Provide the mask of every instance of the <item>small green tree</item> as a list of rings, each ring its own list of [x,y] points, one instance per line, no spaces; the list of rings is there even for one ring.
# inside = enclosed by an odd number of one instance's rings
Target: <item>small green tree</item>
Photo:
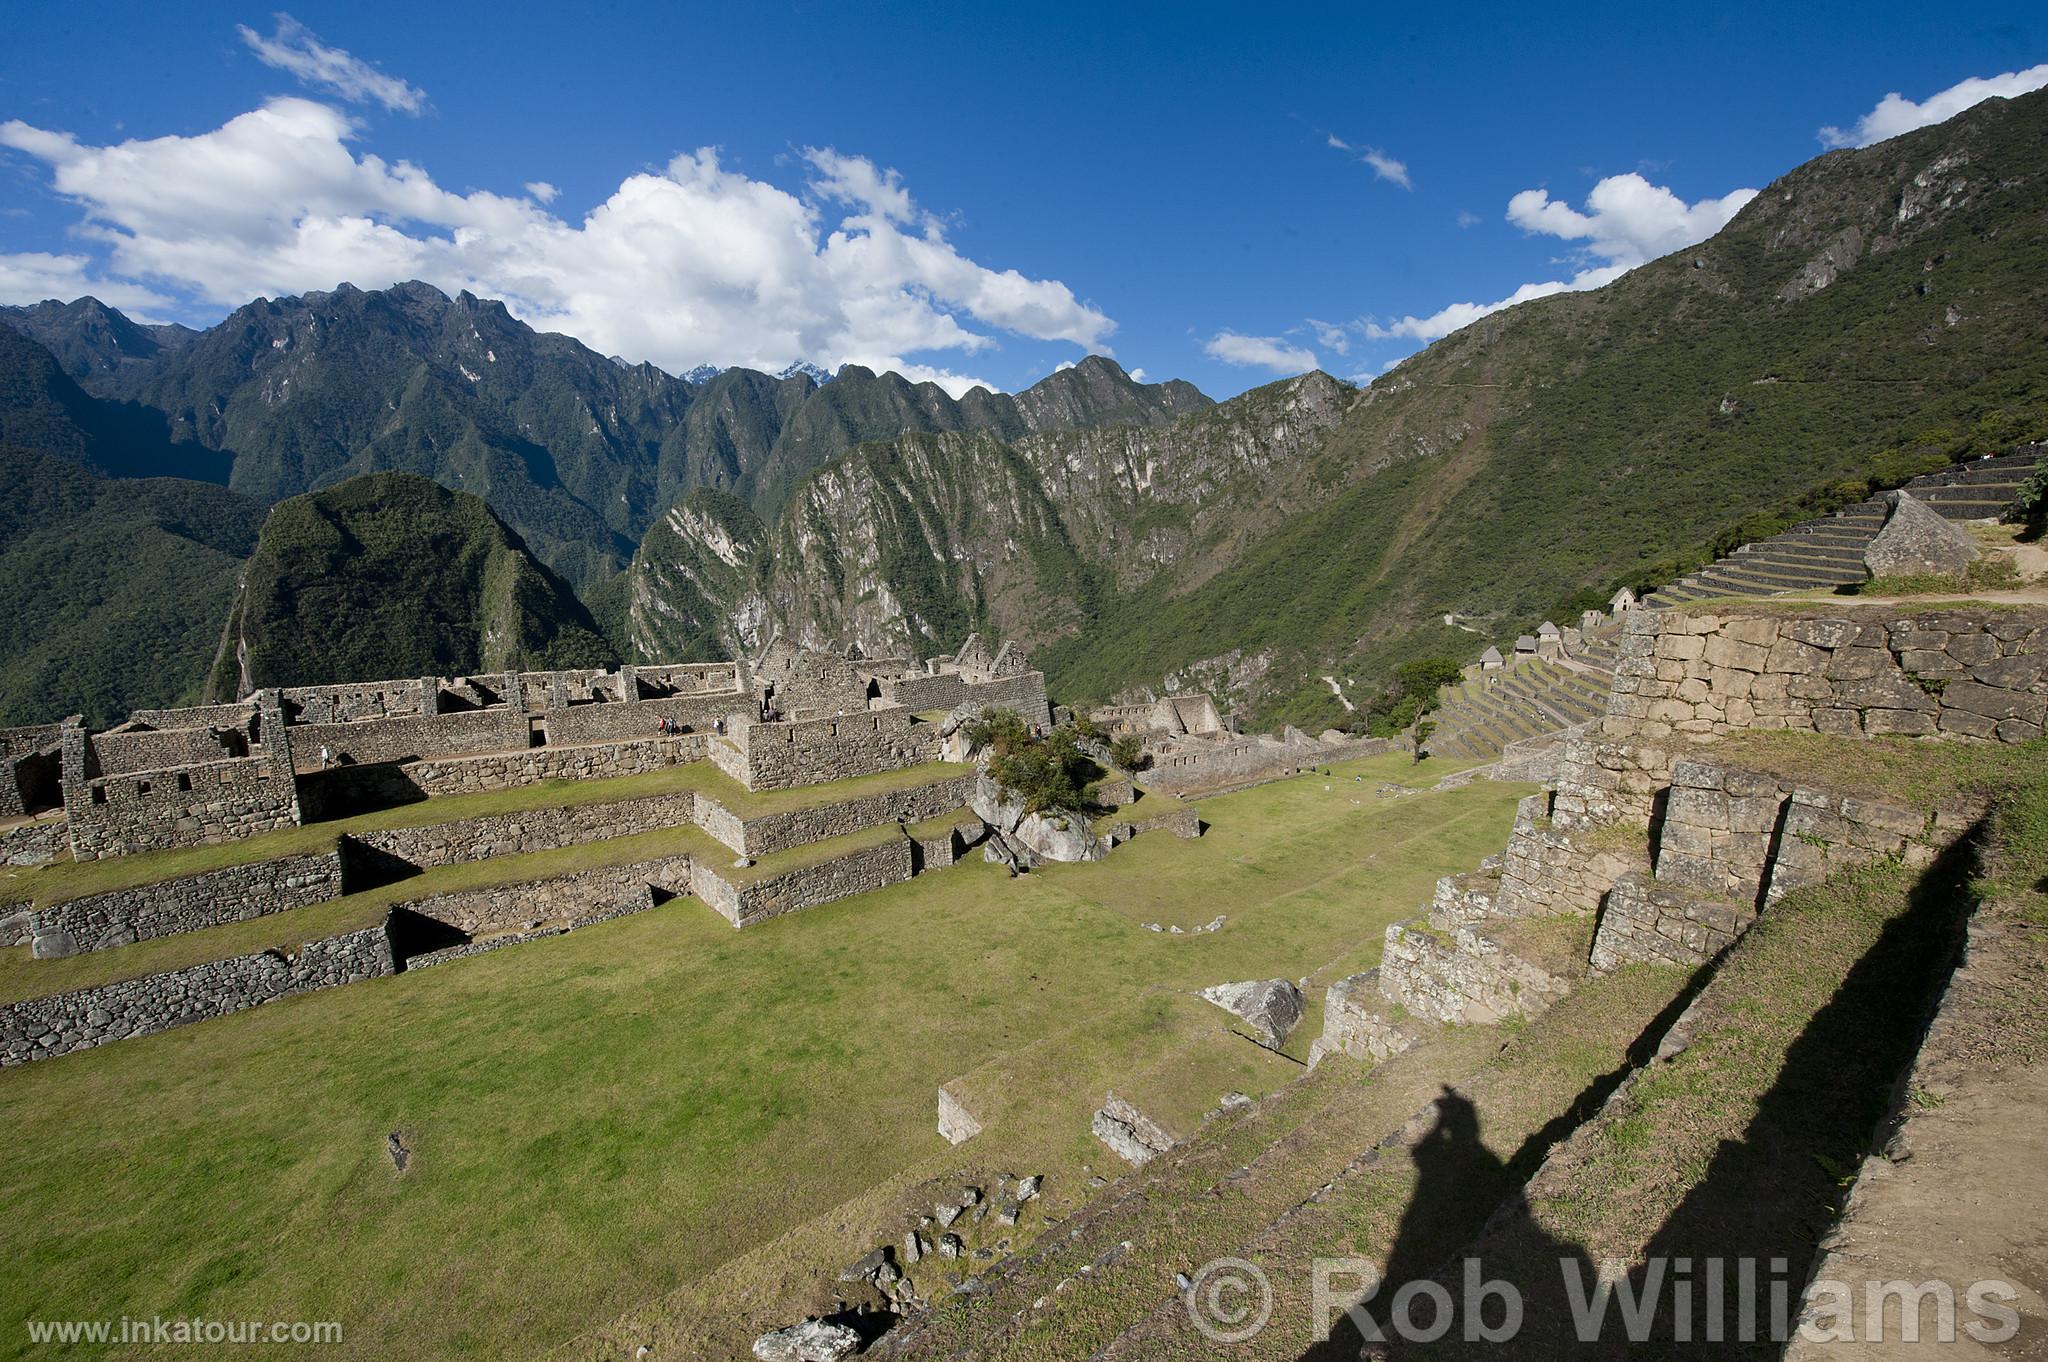
[[[1134,772],[1140,769],[1140,763],[1144,760],[1143,739],[1135,734],[1126,733],[1115,738],[1110,745],[1111,758],[1123,769]]]
[[[964,731],[970,746],[976,748],[989,747],[998,758],[1018,753],[1031,745],[1032,740],[1029,727],[1015,710],[1004,708],[994,708],[986,711],[965,726]]]

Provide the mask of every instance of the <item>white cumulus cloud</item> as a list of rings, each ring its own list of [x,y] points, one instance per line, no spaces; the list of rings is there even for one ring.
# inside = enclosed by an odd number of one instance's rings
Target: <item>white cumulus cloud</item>
[[[416,115],[426,107],[426,93],[404,80],[385,73],[345,51],[326,44],[287,12],[274,15],[274,32],[268,38],[245,25],[236,26],[241,39],[264,64],[288,72],[307,85],[328,90],[353,103],[376,102],[387,109]]]
[[[79,271],[139,289],[190,308],[236,306],[254,297],[328,289],[343,281],[373,289],[412,278],[501,299],[529,325],[569,333],[596,349],[681,372],[704,362],[777,370],[797,360],[890,369],[962,392],[979,380],[909,356],[938,350],[972,355],[997,344],[990,329],[1102,350],[1114,323],[1059,282],[986,267],[958,252],[935,217],[920,210],[895,172],[825,147],[803,152],[804,184],[792,190],[730,170],[713,147],[679,155],[660,170],[633,174],[580,218],[549,210],[545,181],[530,182],[522,196],[444,190],[423,167],[353,150],[361,129],[337,108],[311,99],[279,98],[210,132],[95,146],[14,120],[0,125],[0,143],[46,164],[52,187],[83,213],[75,235],[99,251]],[[34,258],[0,256],[0,295],[23,301],[72,292],[51,287],[23,295]]]
[[[28,252],[0,255],[0,302],[31,303],[49,299],[71,300],[90,295],[144,323],[162,321],[175,306],[173,301],[143,286],[97,275],[90,259],[82,255]]]
[[[1888,93],[1870,112],[1862,116],[1852,128],[1824,127],[1817,134],[1824,147],[1861,147],[1946,120],[1984,100],[1995,97],[2012,98],[2048,86],[2048,62],[2030,68],[1989,77],[1970,77],[1918,103],[1897,92]]]
[[[1759,192],[1748,188],[1689,204],[1670,190],[1632,172],[1599,180],[1588,196],[1583,211],[1551,197],[1544,189],[1527,189],[1511,197],[1506,219],[1533,235],[1545,235],[1583,244],[1587,263],[1568,279],[1526,283],[1504,298],[1489,303],[1467,302],[1455,303],[1427,317],[1407,316],[1388,324],[1369,323],[1365,331],[1370,339],[1435,340],[1502,308],[1557,293],[1598,288],[1651,259],[1697,243],[1719,231]]]
[[[1225,330],[1204,344],[1205,353],[1223,362],[1244,367],[1264,368],[1283,375],[1298,374],[1318,367],[1317,356],[1311,351],[1277,337],[1248,336]]]

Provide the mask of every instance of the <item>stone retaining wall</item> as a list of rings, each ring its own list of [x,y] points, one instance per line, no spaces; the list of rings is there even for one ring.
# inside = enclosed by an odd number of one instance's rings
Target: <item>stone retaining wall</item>
[[[34,957],[51,958],[114,947],[329,901],[343,892],[343,859],[339,848],[326,852],[277,858],[61,902],[33,912]]]
[[[387,929],[384,925],[305,943],[296,955],[269,950],[87,989],[13,1003],[0,1009],[0,1066],[17,1065],[234,1012],[277,998],[394,973],[395,966]]]
[[[738,927],[750,926],[764,919],[908,880],[914,869],[912,844],[909,838],[893,838],[885,843],[758,881],[736,885],[721,877],[715,868],[700,861],[691,867],[691,892]]]
[[[1838,735],[1943,734],[2016,743],[2041,736],[2048,713],[2048,608],[1978,609],[1896,613],[1867,610],[1844,616],[1803,618],[1775,614],[1725,615],[1643,611],[1629,615],[1604,731],[1610,737],[1701,740],[1744,728],[1807,730]]]
[[[603,867],[548,879],[435,895],[402,903],[394,908],[450,926],[469,935],[547,923],[577,925],[654,906],[657,890],[666,896],[688,892],[692,880],[690,856],[682,854],[616,866]]]
[[[69,759],[66,763],[65,794],[70,842],[75,860],[84,861],[151,850],[216,844],[299,823],[299,806],[292,774],[270,755],[147,773],[143,776],[73,777]]]
[[[1629,960],[1698,965],[1711,960],[1746,931],[1758,914],[1754,903],[1713,895],[1681,885],[1660,883],[1636,871],[1618,877],[1603,907],[1590,961],[1596,969],[1613,970]]]
[[[709,795],[698,797],[695,820],[706,832],[741,855],[757,858],[892,822],[921,822],[967,806],[976,788],[976,775],[970,773],[917,787],[748,818],[737,815]]]
[[[600,803],[540,808],[462,819],[430,826],[389,829],[353,834],[344,839],[345,846],[378,852],[423,868],[550,850],[690,824],[696,814],[697,796],[688,790]]]
[[[43,865],[55,860],[66,851],[68,844],[68,828],[62,817],[42,817],[17,823],[0,831],[0,865],[26,867]]]

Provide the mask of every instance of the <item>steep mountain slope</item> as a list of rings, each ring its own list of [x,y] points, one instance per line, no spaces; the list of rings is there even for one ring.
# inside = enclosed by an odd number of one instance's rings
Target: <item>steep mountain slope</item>
[[[739,507],[686,498],[645,539],[627,576],[629,650],[649,661],[716,640],[721,655],[755,646],[773,629],[825,644],[855,642],[872,655],[930,655],[951,649],[973,627],[1036,644],[1078,631],[1092,618],[1105,591],[1140,587],[1167,566],[1191,583],[1227,560],[1244,538],[1308,501],[1319,483],[1313,454],[1358,394],[1324,374],[1311,374],[1258,389],[1170,424],[1045,431],[1007,443],[990,434],[943,433],[861,445],[802,481],[769,527]],[[1104,360],[1077,365],[1074,391],[1047,393],[1043,383],[1024,397],[1091,400],[1092,367],[1122,375]],[[1110,414],[1108,403],[1085,410],[1090,419]]]
[[[215,482],[227,481],[227,461],[209,451],[171,443],[162,416],[134,404],[98,399],[84,392],[63,369],[50,351],[0,320],[0,443],[65,457],[107,475],[188,477]]]
[[[645,364],[621,365],[565,336],[535,332],[495,302],[413,283],[367,292],[352,287],[248,304],[205,333],[167,337],[89,301],[16,310],[5,315],[63,351],[65,366],[99,396],[135,400],[163,413],[170,438],[231,457],[235,489],[269,502],[386,468],[414,472],[483,497],[547,562],[582,587],[591,588],[623,566],[656,514],[693,486],[734,490],[770,514],[796,480],[859,441],[925,430],[995,430],[1010,436],[1092,420],[1165,420],[1208,403],[1187,384],[1140,385],[1106,360],[1051,376],[1028,394],[971,393],[958,403],[936,387],[851,367],[823,387],[805,370],[779,377],[728,369],[696,386]]]
[[[1953,459],[2048,430],[2048,94],[1982,105],[1954,120],[1862,151],[1831,153],[1781,178],[1711,241],[1642,267],[1600,291],[1547,298],[1498,313],[1430,347],[1357,396],[1321,375],[1267,388],[1165,427],[1043,434],[1016,440],[901,440],[836,459],[795,490],[750,589],[781,628],[888,652],[940,652],[969,622],[1031,641],[1064,696],[1101,698],[1133,684],[1209,686],[1260,721],[1337,722],[1346,717],[1324,674],[1368,687],[1402,661],[1433,652],[1461,656],[1598,601],[1619,585],[1666,581],[1726,544]],[[655,555],[697,549],[643,545],[635,596],[643,615],[656,604]]]
[[[2048,426],[2048,94],[1983,104],[1951,121],[1862,151],[1830,153],[1776,181],[1713,240],[1641,268],[1599,292],[1548,298],[1499,313],[1442,341],[1375,384],[1331,438],[1324,456],[1365,476],[1258,541],[1232,566],[1190,593],[1127,595],[1107,604],[1093,628],[1045,658],[1057,681],[1084,695],[1172,672],[1186,679],[1259,658],[1266,678],[1242,696],[1266,717],[1338,718],[1321,672],[1370,677],[1427,650],[1467,655],[1484,640],[1453,635],[1439,621],[1449,611],[1474,620],[1498,641],[1619,584],[1666,579],[1740,522],[1768,534],[1769,514],[1818,486],[1847,480],[1846,499],[1860,497],[1871,470],[1924,471],[1903,452],[1984,453]]]
[[[0,446],[0,637],[0,725],[53,721],[75,712],[98,726],[117,722],[137,707],[170,705],[196,696],[234,592],[237,573],[254,548],[264,508],[220,486],[168,478],[106,479],[62,455]]]
[[[496,518],[482,500],[410,474],[364,475],[272,507],[242,578],[206,687],[210,699],[230,698],[264,686],[316,684],[388,677],[609,665],[612,654],[567,586],[528,554],[523,543]]]

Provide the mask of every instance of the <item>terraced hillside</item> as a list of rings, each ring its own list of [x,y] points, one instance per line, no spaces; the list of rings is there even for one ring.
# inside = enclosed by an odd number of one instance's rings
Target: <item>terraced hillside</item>
[[[1575,984],[1562,1000],[1510,1026],[1402,1024],[1413,1044],[1363,1071],[1355,1060],[1332,1056],[1300,1082],[1209,1124],[1198,1137],[1151,1160],[1018,1256],[882,1341],[882,1357],[1020,1362],[1208,1356],[1323,1362],[1360,1357],[1778,1357],[1807,1274],[1834,1225],[1847,1173],[1864,1158],[1943,989],[1976,901],[1967,886],[1978,859],[1969,841],[1915,869],[1887,858],[1786,895],[1726,954],[1702,967],[1640,963],[1588,974],[1581,952],[1591,917],[1512,920],[1499,934],[1531,959],[1551,959]],[[1706,1334],[1699,1315],[1724,1306],[1721,1293],[1666,1294],[1647,1313],[1649,1354],[1629,1346],[1614,1308],[1600,1342],[1581,1344],[1565,1294],[1573,1266],[1591,1286],[1599,1260],[1620,1259],[1641,1291],[1646,1261],[1753,1257],[1757,1330],[1746,1340]],[[1896,800],[1930,801],[1972,781],[1973,754],[1929,762],[1907,743],[1852,744],[1808,737],[1799,744],[1760,743],[1745,758],[1827,770]],[[1438,1281],[1457,1311],[1466,1256],[1480,1260],[1485,1280],[1513,1282],[1525,1307],[1510,1345],[1465,1334],[1463,1314],[1443,1339],[1405,1340],[1390,1322],[1388,1302],[1409,1283]],[[1990,836],[2012,915],[2040,911],[2041,798],[2038,747],[1982,758],[2004,786]],[[2002,1002],[2022,1027],[2009,1052],[2037,1065],[2042,1027],[2038,1003],[2009,992]],[[1345,1317],[1367,1264],[1380,1284],[1369,1305]],[[1498,1298],[1481,1318],[1499,1324]]]
[[[1607,651],[1570,664],[1535,659],[1501,671],[1483,674],[1444,691],[1435,715],[1437,728],[1426,746],[1431,755],[1473,761],[1496,759],[1509,744],[1537,738],[1595,719],[1604,705],[1613,674],[1593,659],[1611,656],[1612,643],[1602,645]]]
[[[1762,596],[1790,590],[1825,589],[1864,581],[1863,552],[1885,523],[1886,502],[1874,498],[1760,541],[1744,545],[1707,567],[1660,588],[1644,598],[1644,605],[1661,610],[1686,601],[1732,596]],[[2044,453],[2038,444],[1912,480],[1904,488],[1951,520],[1994,519],[2007,507]]]
[[[140,1313],[163,1301],[223,1319],[264,1312],[347,1323],[334,1358],[416,1355],[631,1357],[646,1342],[662,1357],[744,1357],[754,1336],[810,1308],[830,1309],[837,1269],[870,1248],[867,1235],[940,1183],[994,1186],[997,1170],[1046,1174],[1045,1192],[1018,1228],[989,1217],[967,1233],[988,1254],[1090,1196],[1088,1180],[1107,1157],[1084,1133],[1105,1086],[1183,1105],[1194,1123],[1228,1091],[1262,1097],[1299,1074],[1312,1019],[1284,1057],[1240,1040],[1193,990],[1230,979],[1345,974],[1373,963],[1378,928],[1501,838],[1517,788],[1489,782],[1433,794],[1404,756],[1340,766],[1341,781],[1301,777],[1202,802],[1202,839],[1142,835],[1101,863],[1050,867],[1016,879],[976,856],[967,863],[740,931],[687,895],[563,933],[518,885],[699,853],[723,875],[768,874],[801,851],[765,853],[741,872],[735,850],[680,827],[447,865],[328,903],[56,960],[0,951],[0,995],[14,998],[297,944],[379,915],[391,899],[508,896],[492,949],[38,1062],[1,1072],[0,1136],[17,1151],[0,1218],[0,1251],[38,1270],[0,1277],[0,1317]],[[563,790],[533,785],[510,795],[450,796],[289,833],[293,851],[336,833],[417,846],[453,812],[499,831],[565,799]],[[936,1088],[967,1076],[1028,1101],[957,1150],[933,1130]],[[571,787],[578,809],[736,790],[700,767]],[[161,861],[125,857],[0,881],[97,894]],[[129,1212],[110,1225],[80,1164],[129,1170]],[[174,854],[178,873],[221,869],[236,853],[206,847]],[[781,792],[739,812],[775,820],[812,795]],[[412,1160],[400,1176],[386,1152],[394,1131]],[[593,812],[576,826],[599,834],[619,820]],[[933,1295],[946,1289],[934,1262],[919,1283]]]

